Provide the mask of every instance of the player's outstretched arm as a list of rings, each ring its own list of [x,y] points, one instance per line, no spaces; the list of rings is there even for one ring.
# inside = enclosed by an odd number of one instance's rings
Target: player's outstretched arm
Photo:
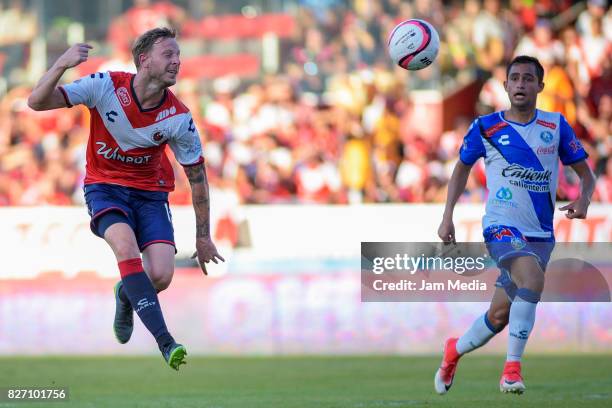
[[[28,106],[34,110],[39,111],[67,107],[67,103],[62,93],[57,87],[59,80],[66,70],[80,64],[88,59],[88,54],[92,46],[83,43],[79,43],[71,47],[63,54],[58,59],[50,69],[41,78],[34,88],[28,99]]]
[[[185,171],[190,183],[192,191],[192,199],[196,217],[196,252],[193,254],[192,259],[196,258],[205,275],[207,275],[206,264],[211,261],[218,264],[218,260],[225,261],[223,257],[218,253],[211,236],[210,229],[210,211],[209,188],[204,163],[192,166],[184,167]]]
[[[571,165],[572,167],[579,177],[581,181],[581,193],[578,199],[566,205],[559,208],[562,211],[566,211],[566,217],[570,219],[582,219],[586,218],[591,199],[595,186],[596,181],[593,173],[586,160],[582,160]]]
[[[447,198],[443,218],[438,230],[438,236],[446,243],[455,242],[455,231],[453,221],[453,214],[454,208],[459,198],[465,189],[472,166],[464,163],[460,160],[458,160],[451,177],[448,186]]]

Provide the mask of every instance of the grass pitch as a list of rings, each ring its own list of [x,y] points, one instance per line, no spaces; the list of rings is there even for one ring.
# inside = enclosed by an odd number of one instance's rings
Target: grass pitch
[[[471,355],[461,361],[452,391],[444,396],[435,395],[433,388],[433,376],[441,357],[290,357],[216,358],[188,356],[188,365],[175,372],[165,365],[161,357],[78,357],[0,358],[0,389],[12,386],[69,386],[70,401],[62,403],[0,403],[0,407],[20,407],[165,408],[234,408],[270,408],[274,407],[291,408],[319,407],[330,408],[405,407],[515,407],[520,406],[543,407],[612,407],[612,355],[588,355],[542,356],[526,355],[523,371],[528,391],[522,396],[501,394],[497,388],[504,357]]]

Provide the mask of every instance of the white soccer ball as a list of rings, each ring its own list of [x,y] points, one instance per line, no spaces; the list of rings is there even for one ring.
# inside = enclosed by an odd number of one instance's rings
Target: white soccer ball
[[[394,63],[407,70],[420,70],[430,65],[435,59],[438,53],[440,44],[439,36],[435,28],[426,21],[418,19],[409,19],[398,24],[392,31],[388,40],[388,52]]]

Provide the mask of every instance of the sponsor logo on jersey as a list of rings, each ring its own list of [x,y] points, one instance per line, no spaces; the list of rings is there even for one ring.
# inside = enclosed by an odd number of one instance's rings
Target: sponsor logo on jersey
[[[172,107],[165,109],[159,112],[156,117],[155,122],[157,122],[162,120],[176,113],[176,108],[177,107],[173,106]]]
[[[535,121],[537,124],[554,130],[558,126],[554,123],[545,121],[543,120],[539,119]]]
[[[526,189],[535,192],[548,192],[550,189],[550,184],[552,173],[550,170],[536,170],[532,168],[527,168],[519,164],[511,164],[502,170],[502,176],[506,178],[510,178],[509,183],[517,187]]]
[[[547,131],[544,131],[540,133],[540,138],[543,142],[548,144],[549,143],[553,140],[553,136],[551,132]]]
[[[121,87],[116,90],[116,94],[120,102],[123,106],[126,106],[130,105],[131,101],[131,96],[130,98],[129,92],[125,87]]]
[[[497,198],[501,200],[511,200],[513,196],[511,190],[508,188],[501,187],[497,192],[496,195]]]
[[[552,173],[550,170],[536,170],[532,168],[527,168],[519,164],[511,164],[502,170],[502,176],[506,177],[515,178],[527,181],[534,182],[550,182]]]
[[[489,128],[484,131],[485,135],[485,137],[489,138],[498,131],[510,125],[507,124],[509,123],[504,122],[500,122],[496,124]]]
[[[496,193],[495,198],[490,200],[490,204],[498,207],[513,208],[518,208],[518,205],[512,201],[513,195],[511,189],[506,187],[501,187]]]
[[[555,154],[556,152],[556,147],[553,145],[547,147],[539,146],[536,152],[539,155],[546,155]]]
[[[130,164],[134,164],[139,165],[148,163],[152,156],[151,155],[137,156],[129,156],[119,153],[119,147],[113,148],[108,146],[103,142],[96,142],[96,145],[100,146],[96,153],[102,156],[107,159],[112,160],[120,161],[124,163]]]

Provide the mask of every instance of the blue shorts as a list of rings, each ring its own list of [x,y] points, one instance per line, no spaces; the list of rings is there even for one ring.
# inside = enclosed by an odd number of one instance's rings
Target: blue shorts
[[[98,183],[84,186],[86,204],[91,218],[90,227],[95,235],[103,238],[98,229],[98,222],[103,215],[115,211],[125,216],[129,225],[134,231],[140,251],[142,251],[148,246],[155,243],[165,243],[175,246],[172,219],[168,201],[168,192],[139,190],[134,188],[110,184]]]
[[[493,225],[486,228],[483,232],[484,239],[489,253],[499,268],[501,273],[496,283],[497,287],[504,288],[510,297],[514,297],[513,292],[516,288],[510,277],[510,264],[512,259],[523,256],[532,256],[536,258],[543,271],[545,271],[555,245],[555,241],[554,237],[545,238],[527,237],[522,234],[517,228],[503,225]]]

